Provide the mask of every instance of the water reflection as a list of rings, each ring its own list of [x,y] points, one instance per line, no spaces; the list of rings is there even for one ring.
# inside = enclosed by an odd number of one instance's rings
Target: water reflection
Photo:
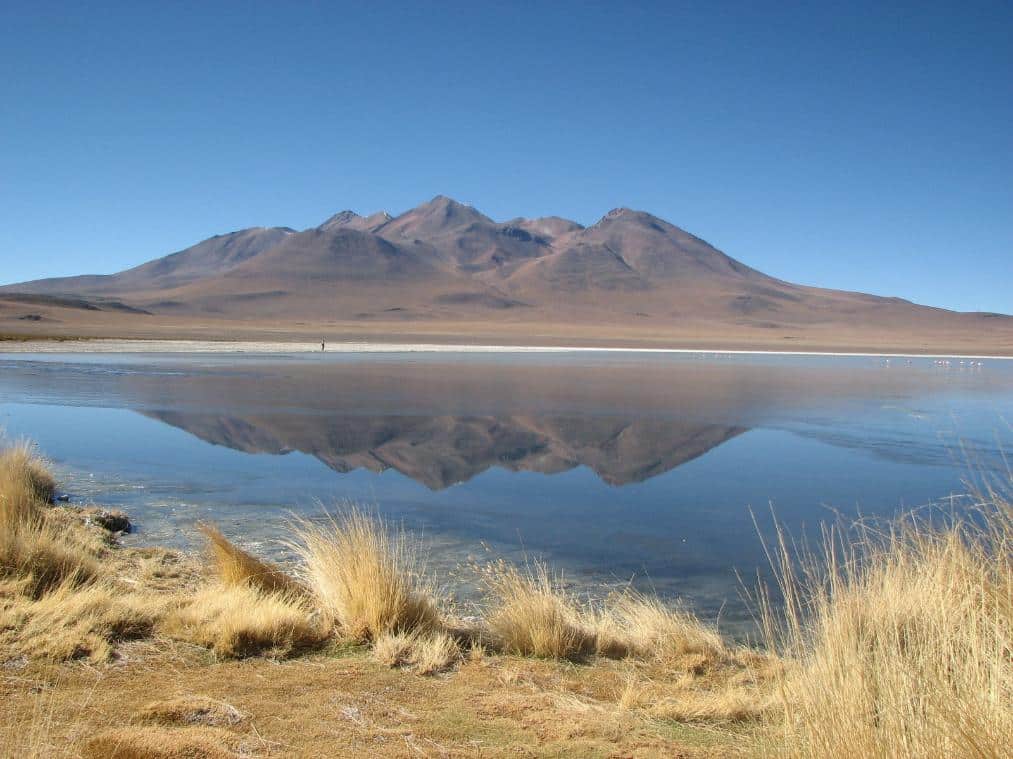
[[[836,513],[889,514],[964,490],[962,451],[973,449],[986,464],[1013,450],[1013,362],[995,362],[969,372],[937,366],[928,358],[892,366],[871,358],[536,356],[318,356],[314,357],[94,356],[0,357],[0,427],[35,439],[60,465],[61,480],[78,502],[90,499],[129,510],[141,527],[132,540],[193,547],[194,522],[211,519],[244,545],[272,556],[292,511],[311,517],[343,498],[368,503],[426,535],[436,547],[432,566],[445,578],[482,543],[516,561],[539,554],[587,588],[634,579],[648,589],[683,598],[704,614],[738,624],[748,621],[733,568],[750,575],[766,562],[749,509],[764,523],[770,502],[793,532]]]
[[[525,416],[365,416],[318,414],[298,414],[243,417],[169,411],[149,411],[145,415],[184,430],[207,442],[247,453],[285,454],[295,451],[311,455],[336,472],[346,473],[360,468],[379,473],[391,468],[435,491],[467,481],[490,468],[556,474],[586,465],[608,484],[617,486],[643,481],[696,458],[748,429],[744,427],[629,417]]]

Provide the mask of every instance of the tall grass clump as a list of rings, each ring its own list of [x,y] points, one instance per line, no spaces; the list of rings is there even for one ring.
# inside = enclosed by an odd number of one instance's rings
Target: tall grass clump
[[[400,527],[393,527],[380,518],[349,506],[336,515],[330,515],[321,523],[298,521],[292,546],[304,562],[306,580],[321,609],[342,636],[355,641],[374,641],[386,634],[438,629],[439,615],[432,590],[424,576],[423,558],[418,544]]]
[[[6,446],[0,452],[0,477],[5,480],[9,476],[19,480],[33,499],[43,503],[51,503],[55,498],[56,483],[46,463],[38,453],[34,445],[25,441]]]
[[[31,450],[27,444],[19,444],[0,450],[0,526],[5,532],[39,525],[43,516],[44,500],[39,494],[36,481],[41,463],[31,455]]]
[[[604,655],[620,654],[672,664],[692,660],[696,668],[724,661],[729,654],[728,649],[718,632],[705,624],[688,610],[666,604],[656,597],[648,596],[630,589],[614,594],[608,600],[596,619],[597,653]]]
[[[85,739],[80,747],[80,755],[85,759],[187,759],[191,758],[210,759],[234,759],[240,756],[249,756],[241,737],[224,728],[195,725],[191,726],[119,725],[112,729],[102,730]]]
[[[73,584],[86,584],[101,574],[97,560],[82,544],[68,539],[57,526],[43,522],[39,524],[23,523],[15,527],[7,526],[0,528],[0,576],[13,581],[21,594],[36,598],[66,582]]]
[[[223,586],[206,588],[186,598],[185,602],[165,615],[159,629],[170,637],[207,647],[223,658],[239,658],[263,654],[273,657],[283,657],[316,645],[325,639],[326,633],[303,598],[279,593],[269,593],[251,586]]]
[[[686,610],[665,604],[659,599],[628,589],[614,593],[600,605],[578,600],[566,591],[562,579],[554,575],[543,562],[534,560],[521,567],[502,561],[486,565],[481,571],[488,598],[487,623],[494,644],[508,653],[558,659],[577,659],[595,655],[610,658],[630,657],[678,666],[691,661],[694,669],[725,661],[729,654],[719,634]]]
[[[279,567],[269,562],[260,559],[234,545],[215,527],[209,524],[201,524],[199,529],[208,542],[208,553],[214,570],[223,584],[230,587],[247,586],[257,588],[266,592],[299,595],[304,593],[303,587]]]
[[[512,654],[561,659],[581,657],[593,653],[596,648],[596,634],[589,626],[582,610],[564,590],[560,581],[552,575],[544,563],[535,560],[523,568],[501,561],[484,568],[484,584],[492,602],[487,617],[487,622],[495,643],[505,651]]]
[[[53,480],[42,460],[30,445],[22,443],[0,450],[0,648],[8,653],[55,661],[83,657],[101,660],[108,658],[116,641],[143,636],[151,631],[161,611],[161,602],[142,593],[125,592],[114,585],[101,563],[105,543],[64,513],[51,509],[48,504],[54,490]]]
[[[1008,755],[1013,743],[1013,521],[1009,500],[993,496],[988,503],[963,517],[946,515],[941,523],[912,515],[882,529],[861,523],[849,534],[827,530],[822,553],[799,556],[781,535],[774,559],[785,609],[776,613],[768,602],[763,615],[767,632],[790,661],[778,686],[782,719],[775,752],[784,757],[923,757],[927,759],[974,757],[997,759]]]
[[[0,605],[0,644],[29,658],[59,661],[86,657],[99,662],[111,657],[115,642],[144,637],[151,633],[166,604],[163,599],[138,592],[126,592],[102,582],[79,586],[68,580],[36,600],[26,603],[9,602]]]
[[[41,459],[30,445],[21,443],[0,450],[0,576],[10,580],[17,580],[23,593],[36,596],[70,579],[81,581],[90,580],[98,574],[98,568],[94,557],[85,546],[71,539],[66,532],[47,518],[48,502],[54,490],[53,480]]]
[[[381,663],[391,667],[413,667],[418,674],[429,675],[442,671],[450,667],[461,659],[463,655],[458,641],[445,631],[416,631],[411,632],[385,633],[372,642],[372,657]]]

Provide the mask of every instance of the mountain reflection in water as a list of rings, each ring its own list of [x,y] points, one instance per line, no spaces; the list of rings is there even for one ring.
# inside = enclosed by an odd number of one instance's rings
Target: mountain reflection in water
[[[650,356],[398,355],[363,356],[330,354],[317,356],[153,356],[58,357],[0,361],[0,388],[10,397],[31,402],[126,408],[186,431],[206,442],[248,453],[284,454],[295,451],[313,456],[335,472],[395,470],[435,491],[469,480],[490,469],[555,474],[586,466],[607,484],[619,486],[646,481],[696,458],[751,429],[774,427],[904,460],[919,461],[941,456],[934,436],[906,434],[918,398],[995,398],[1001,403],[1009,397],[1010,367],[998,365],[974,372],[943,372],[927,358],[899,366],[875,358]]]
[[[739,426],[713,425],[665,419],[639,419],[634,417],[436,416],[371,416],[300,414],[241,417],[170,411],[145,412],[146,415],[186,431],[207,442],[249,453],[285,454],[294,451],[311,455],[341,474],[360,468],[379,473],[391,468],[436,491],[468,480],[494,466],[510,470],[555,474],[586,465],[609,485],[623,485],[642,481],[672,469],[703,454],[747,429]]]
[[[238,356],[214,355],[61,355],[0,356],[0,423],[11,436],[34,438],[57,465],[60,482],[75,501],[127,509],[139,528],[129,541],[199,548],[195,523],[212,520],[240,544],[270,558],[286,561],[291,514],[313,519],[346,500],[364,504],[424,537],[433,571],[463,598],[474,597],[460,570],[487,554],[520,562],[537,555],[564,572],[576,588],[594,595],[624,583],[685,601],[706,617],[743,630],[750,624],[736,570],[749,577],[767,565],[761,533],[770,535],[772,507],[794,539],[816,534],[827,518],[884,515],[966,491],[967,451],[981,470],[1013,449],[1009,420],[1013,404],[1013,362],[938,365],[930,358],[892,361],[874,357],[448,354]]]

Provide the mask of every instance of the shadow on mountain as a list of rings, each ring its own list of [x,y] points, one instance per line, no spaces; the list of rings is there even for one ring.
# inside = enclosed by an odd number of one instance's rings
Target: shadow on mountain
[[[586,465],[606,483],[617,486],[644,481],[698,457],[749,428],[646,418],[554,416],[438,416],[294,414],[243,417],[173,411],[144,411],[144,415],[181,429],[207,442],[244,452],[282,455],[295,451],[313,456],[335,471],[343,473],[362,468],[375,472],[393,469],[435,491],[470,479],[493,467],[553,474]]]

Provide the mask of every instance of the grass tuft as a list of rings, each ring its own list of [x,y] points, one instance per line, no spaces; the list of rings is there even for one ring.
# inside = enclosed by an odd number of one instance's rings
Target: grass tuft
[[[382,664],[391,667],[413,667],[418,674],[429,675],[447,670],[462,659],[462,652],[459,644],[455,638],[445,632],[438,631],[385,633],[374,641],[372,647],[373,658]]]
[[[30,496],[34,501],[46,504],[52,503],[55,497],[56,483],[45,460],[39,455],[34,445],[28,442],[19,442],[0,450],[0,492],[6,492],[8,479],[20,480]],[[5,507],[0,506],[0,522],[6,523]]]
[[[57,661],[81,658],[103,661],[111,657],[113,644],[119,641],[143,637],[150,634],[164,611],[165,600],[138,593],[123,592],[104,583],[93,583],[82,587],[69,580],[37,599],[0,598],[0,640],[5,647],[30,658]]]
[[[412,662],[419,674],[430,675],[447,670],[462,659],[462,652],[458,641],[450,635],[444,632],[430,632],[421,635],[414,644]]]
[[[222,701],[201,696],[184,696],[171,699],[158,701],[149,704],[139,711],[136,716],[137,721],[150,724],[222,727],[234,726],[244,721],[246,717],[232,705]]]
[[[420,550],[403,529],[390,527],[381,519],[352,507],[334,516],[329,516],[322,525],[303,521],[296,525],[293,547],[303,559],[307,581],[320,607],[344,637],[357,641],[375,641],[385,634],[438,629],[439,616],[432,591],[424,580]]]
[[[501,561],[484,568],[485,586],[491,598],[491,607],[487,620],[490,631],[497,645],[507,653],[547,658],[565,659],[582,657],[596,651],[596,637],[593,630],[588,628],[580,610],[562,588],[560,582],[553,577],[544,563],[534,562],[523,569]]]
[[[100,572],[96,557],[79,544],[71,540],[61,531],[54,526],[45,522],[35,526],[24,524],[16,528],[8,528],[0,532],[0,575],[20,580],[21,593],[39,599],[46,593],[64,584],[82,585],[92,581],[99,576]]]
[[[225,586],[232,587],[253,587],[268,593],[277,593],[295,595],[305,594],[305,590],[299,583],[274,564],[259,559],[231,543],[214,525],[202,524],[198,528],[208,542],[208,551],[214,571]]]
[[[646,596],[630,589],[613,595],[598,614],[595,622],[597,654],[615,658],[622,655],[655,660],[675,666],[691,663],[694,670],[704,666],[715,666],[726,661],[729,655],[727,647],[719,634],[687,611],[664,604],[660,599]]]
[[[81,583],[94,579],[98,573],[95,557],[85,544],[76,540],[51,515],[46,502],[54,487],[52,478],[31,446],[23,443],[0,450],[0,577],[20,580],[22,593],[36,597],[65,582]]]
[[[267,592],[255,588],[242,586],[216,587],[212,586],[199,591],[167,614],[160,627],[161,631],[173,638],[207,647],[223,658],[238,658],[261,654],[279,658],[319,644],[326,638],[325,632],[301,597]]]
[[[793,555],[782,536],[775,561],[787,609],[778,617],[766,606],[767,633],[792,662],[778,685],[783,717],[777,742],[783,757],[915,757],[1005,757],[1013,741],[1013,524],[1009,502],[998,499],[965,519],[950,518],[942,527],[912,516],[882,530],[868,524],[857,525],[854,536],[828,530],[821,558]]]
[[[234,759],[246,753],[240,753],[243,747],[239,738],[233,734],[221,729],[205,727],[181,727],[171,728],[152,726],[118,728],[101,732],[86,740],[82,754],[87,759]]]

